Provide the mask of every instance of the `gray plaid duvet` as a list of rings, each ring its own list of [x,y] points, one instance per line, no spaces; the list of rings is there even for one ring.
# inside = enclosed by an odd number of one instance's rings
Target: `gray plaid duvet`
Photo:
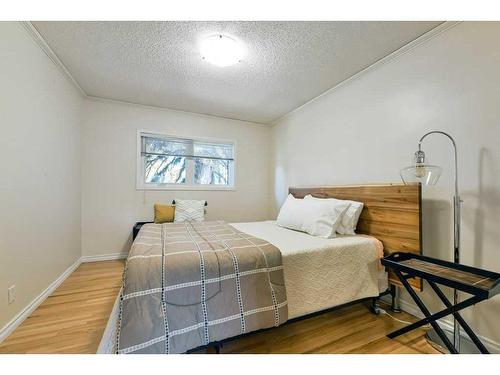
[[[181,353],[210,343],[256,330],[280,325],[286,321],[288,315],[281,254],[279,249],[267,242],[239,231],[224,222],[157,223],[144,225],[133,243],[124,272],[122,293],[120,297],[120,313],[116,341],[117,353]]]

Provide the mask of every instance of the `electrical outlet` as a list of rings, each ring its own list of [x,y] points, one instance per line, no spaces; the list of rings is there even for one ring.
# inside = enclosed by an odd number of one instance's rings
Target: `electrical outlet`
[[[15,301],[16,297],[16,287],[17,286],[13,285],[8,288],[8,304],[12,304]]]

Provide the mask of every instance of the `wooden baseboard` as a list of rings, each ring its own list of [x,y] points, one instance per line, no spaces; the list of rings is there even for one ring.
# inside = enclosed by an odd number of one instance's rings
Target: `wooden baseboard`
[[[59,286],[81,263],[81,258],[76,261],[69,267],[54,281],[32,301],[25,307],[10,321],[0,329],[0,343],[12,333],[26,318],[30,316],[35,309],[50,295],[56,290]]]

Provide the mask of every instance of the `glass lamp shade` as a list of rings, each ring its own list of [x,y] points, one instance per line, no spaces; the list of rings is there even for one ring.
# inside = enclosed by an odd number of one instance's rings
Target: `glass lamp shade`
[[[442,168],[438,166],[417,163],[417,164],[405,168],[400,171],[401,178],[405,184],[420,182],[424,185],[435,185],[439,179],[442,171]]]

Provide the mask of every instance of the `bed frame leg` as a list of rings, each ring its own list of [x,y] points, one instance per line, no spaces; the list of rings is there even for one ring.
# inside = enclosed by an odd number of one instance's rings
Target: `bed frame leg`
[[[209,345],[205,346],[206,354],[220,354],[221,349],[222,347],[222,343],[216,342],[214,343],[210,343]]]
[[[391,284],[390,288],[391,298],[391,310],[396,313],[400,313],[401,312],[400,305],[400,290],[396,285],[392,284]]]
[[[379,297],[373,297],[371,301],[370,312],[376,315],[379,315],[380,313],[380,306]]]
[[[222,344],[218,343],[214,345],[214,349],[216,354],[220,354],[221,348],[222,348]]]

